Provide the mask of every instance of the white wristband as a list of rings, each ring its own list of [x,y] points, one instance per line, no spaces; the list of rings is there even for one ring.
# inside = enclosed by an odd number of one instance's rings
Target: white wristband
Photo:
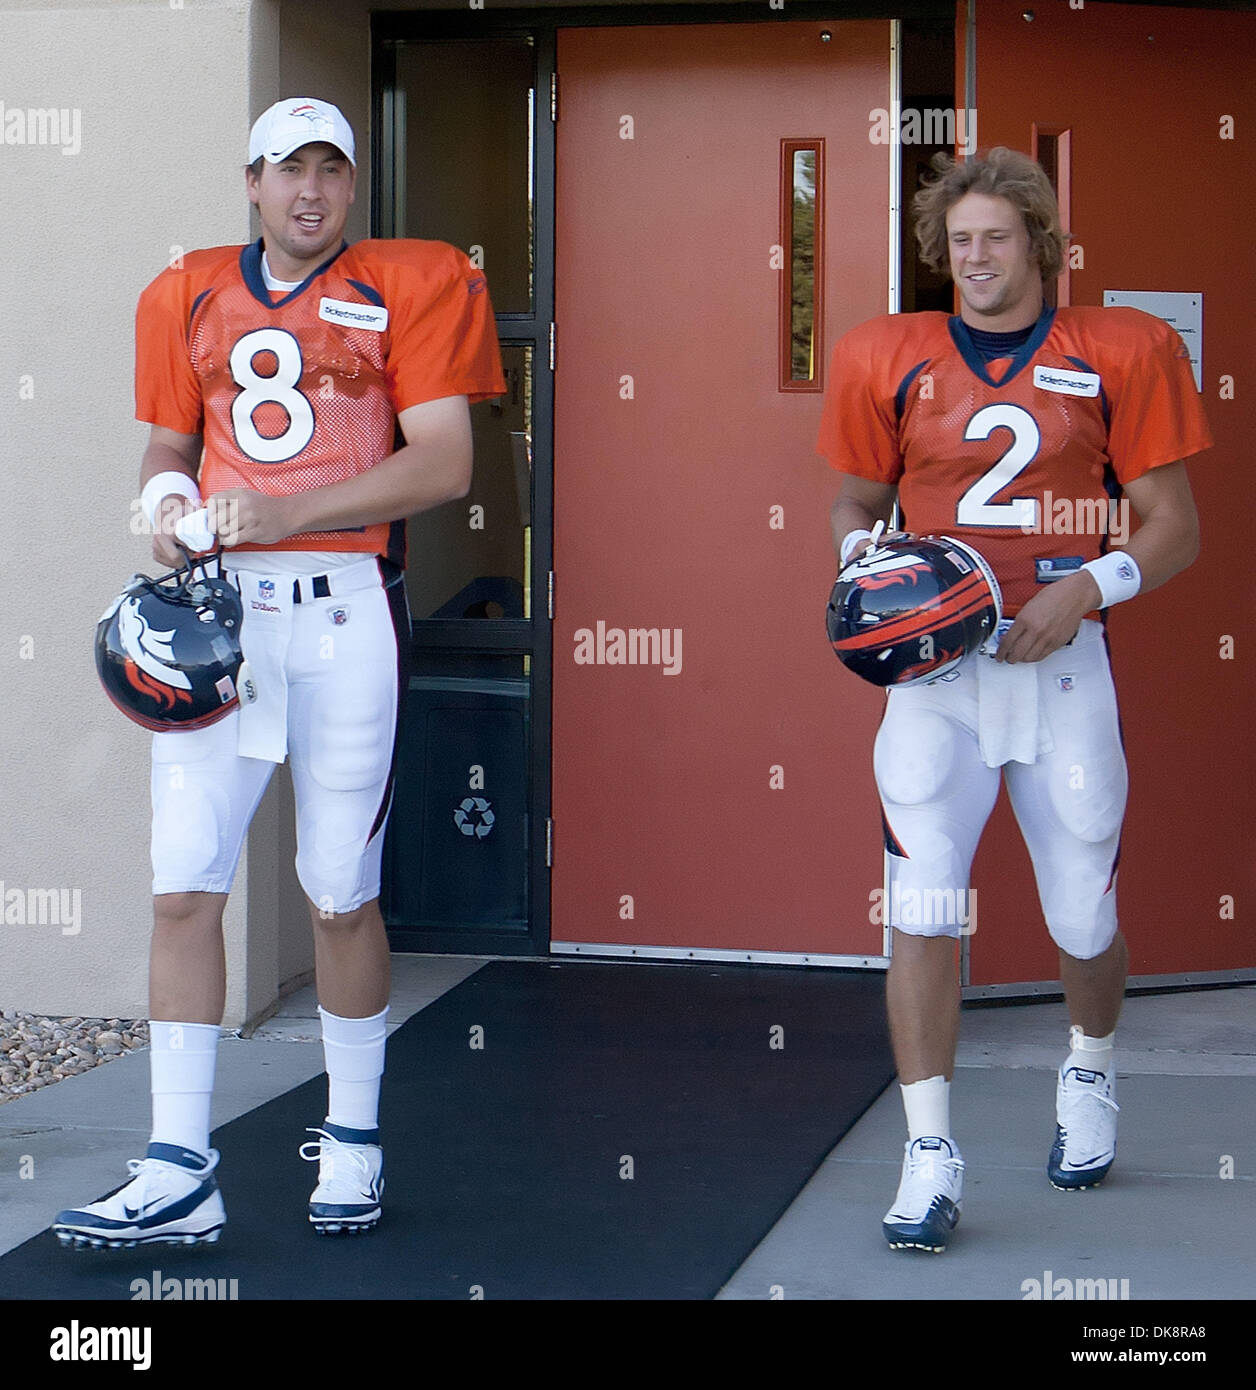
[[[141,506],[150,526],[156,526],[156,511],[166,496],[178,494],[199,503],[201,496],[197,482],[181,471],[169,470],[153,476],[144,487],[141,494]]]
[[[1087,563],[1081,567],[1090,572],[1101,592],[1101,607],[1106,608],[1134,597],[1138,594],[1141,586],[1141,573],[1135,560],[1126,551],[1112,551],[1096,560]]]
[[[841,542],[840,555],[840,567],[844,569],[848,563],[850,555],[854,548],[862,542],[872,538],[872,532],[860,529],[850,531]]]

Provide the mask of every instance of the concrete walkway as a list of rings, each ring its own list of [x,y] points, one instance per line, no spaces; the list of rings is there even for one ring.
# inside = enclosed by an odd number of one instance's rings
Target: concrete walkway
[[[1112,1293],[1133,1299],[1228,1300],[1256,1298],[1256,1266],[1251,1253],[1256,1223],[1256,986],[1131,998],[1118,1031],[1118,1098],[1122,1111],[1117,1163],[1103,1188],[1066,1194],[1049,1187],[1044,1168],[1054,1129],[1055,1069],[1068,1047],[1064,1005],[1037,1003],[966,1009],[953,1096],[953,1129],[966,1163],[963,1219],[945,1256],[888,1251],[879,1224],[896,1190],[905,1131],[896,1085],[888,1090],[839,1144],[719,1295],[722,1299],[1023,1299],[1045,1280],[1111,1280]],[[93,1199],[124,1179],[126,1158],[142,1156],[149,1132],[148,1061],[134,1053],[0,1106],[0,1254],[45,1229],[58,1209]],[[224,1037],[219,1053],[213,1122],[216,1127],[322,1072],[323,1063],[313,989],[298,991],[250,1038]],[[395,956],[390,1026],[395,1027],[483,965],[483,958]]]

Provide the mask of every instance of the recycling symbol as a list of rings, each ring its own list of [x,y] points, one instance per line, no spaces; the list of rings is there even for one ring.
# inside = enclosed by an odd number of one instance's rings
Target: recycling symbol
[[[466,797],[454,813],[453,819],[462,834],[469,837],[484,838],[489,834],[493,826],[495,819],[490,803],[486,799]]]

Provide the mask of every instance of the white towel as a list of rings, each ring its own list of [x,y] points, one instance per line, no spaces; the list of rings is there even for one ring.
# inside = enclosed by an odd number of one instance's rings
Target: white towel
[[[287,694],[286,661],[293,616],[293,575],[239,569],[235,573],[241,592],[243,611],[241,645],[256,696],[251,702],[241,701],[238,751],[241,755],[282,764],[287,757]]]
[[[979,750],[986,766],[994,768],[1012,761],[1031,764],[1042,754],[1054,751],[1054,741],[1039,696],[1039,675],[1041,663],[1000,663],[992,657],[1003,635],[1011,625],[1011,620],[1004,620],[982,650],[968,659],[976,664]]]

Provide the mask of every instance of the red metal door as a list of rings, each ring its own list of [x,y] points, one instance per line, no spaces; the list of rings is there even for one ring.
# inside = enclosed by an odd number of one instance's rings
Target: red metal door
[[[1186,463],[1201,518],[1202,552],[1195,564],[1165,587],[1112,610],[1109,631],[1131,783],[1118,882],[1118,913],[1130,950],[1130,977],[1188,979],[1250,978],[1255,961],[1244,906],[1256,897],[1256,864],[1251,851],[1256,815],[1256,747],[1250,734],[1253,586],[1246,554],[1251,499],[1250,442],[1256,429],[1253,394],[1229,389],[1240,362],[1250,360],[1250,307],[1256,297],[1256,261],[1235,249],[1250,244],[1247,175],[1236,131],[1256,124],[1256,89],[1250,81],[1251,16],[1140,5],[1038,6],[1032,24],[1012,0],[983,0],[976,8],[975,49],[981,147],[1004,144],[1030,152],[1046,132],[1068,138],[1060,182],[1072,192],[1062,220],[1073,236],[1074,264],[1063,287],[1072,305],[1102,305],[1105,290],[1186,291],[1203,295],[1202,389],[1217,448]],[[980,924],[970,941],[970,979],[974,988],[1057,978],[1057,954],[1046,935],[1026,854],[1004,798],[991,822],[974,865]],[[1166,119],[1161,99],[1172,90],[1174,117]]]
[[[887,309],[889,152],[869,139],[870,112],[889,105],[890,25],[879,22],[649,27],[561,31],[558,50],[555,444],[555,563],[552,942],[556,950],[638,947],[642,953],[880,957],[882,857],[870,752],[884,697],[842,671],[824,639],[823,605],[835,571],[827,519],[837,480],[815,454],[821,390],[781,389],[781,303],[784,142],[821,143],[822,321],[814,359],[822,364],[838,334]]]

